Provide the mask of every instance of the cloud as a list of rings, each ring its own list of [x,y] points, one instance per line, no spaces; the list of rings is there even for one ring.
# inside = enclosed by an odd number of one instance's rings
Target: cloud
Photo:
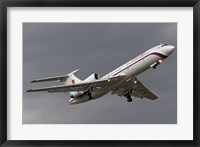
[[[150,48],[161,43],[168,43],[176,46],[177,42],[177,23],[83,23],[24,23],[23,26],[23,113],[23,123],[26,124],[149,124],[166,124],[177,123],[177,60],[177,55],[176,51],[168,58],[155,70],[150,69],[138,76],[139,80],[149,89],[158,95],[159,99],[155,101],[151,101],[147,99],[134,99],[132,103],[127,103],[125,98],[114,95],[108,94],[99,99],[90,102],[72,106],[68,104],[69,97],[68,93],[58,93],[54,94],[42,93],[25,93],[26,90],[30,88],[56,85],[59,84],[55,82],[32,84],[29,82],[36,78],[40,78],[66,74],[78,68],[80,69],[76,74],[81,80],[95,72],[102,76]]]

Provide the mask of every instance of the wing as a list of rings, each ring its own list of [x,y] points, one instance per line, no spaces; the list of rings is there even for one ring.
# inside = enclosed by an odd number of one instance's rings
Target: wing
[[[125,76],[115,76],[117,77],[113,77],[105,79],[101,79],[90,82],[83,82],[78,84],[68,85],[64,85],[49,87],[45,87],[41,88],[33,89],[28,90],[27,92],[39,92],[46,91],[50,93],[61,92],[66,92],[81,91],[85,91],[93,87],[95,87],[99,89],[103,89],[108,87],[110,84],[114,84],[117,81],[124,77]]]
[[[158,97],[155,95],[150,91],[135,77],[127,80],[117,88],[113,90],[111,94],[117,94],[119,96],[123,96],[129,92],[131,92],[131,95],[137,97],[142,98],[146,97],[145,98],[153,100],[157,99]]]
[[[57,76],[45,78],[40,79],[36,79],[30,82],[33,83],[40,82],[53,81],[57,81],[61,82],[65,81],[68,77],[78,71],[79,69],[76,70],[66,75]]]

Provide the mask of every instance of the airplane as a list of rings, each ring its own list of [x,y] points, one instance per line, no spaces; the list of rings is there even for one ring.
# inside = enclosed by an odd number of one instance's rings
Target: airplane
[[[162,63],[162,61],[168,57],[175,49],[175,47],[171,45],[167,44],[160,44],[148,50],[143,53],[132,59],[126,63],[100,78],[98,74],[94,73],[82,81],[74,75],[79,69],[76,70],[66,75],[57,76],[39,79],[31,81],[31,83],[51,81],[56,81],[64,83],[64,84],[56,86],[39,88],[27,90],[27,92],[40,92],[45,91],[49,93],[65,92],[69,92],[70,96],[69,104],[77,104],[94,100],[103,96],[110,92],[117,95],[122,97],[122,96],[126,98],[128,102],[132,102],[132,96],[139,98],[146,98],[152,100],[159,98],[150,91],[138,80],[137,75],[138,75],[150,68],[156,69],[157,66]]]

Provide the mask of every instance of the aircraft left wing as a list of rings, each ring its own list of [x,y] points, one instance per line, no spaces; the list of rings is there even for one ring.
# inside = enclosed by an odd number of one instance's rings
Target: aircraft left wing
[[[116,81],[119,80],[125,76],[120,75],[122,76],[117,76],[105,79],[101,79],[89,82],[84,82],[76,84],[70,85],[63,85],[50,87],[46,87],[33,89],[27,90],[27,92],[39,92],[46,91],[50,93],[61,92],[67,92],[80,91],[84,91],[88,90],[93,87],[95,87],[102,88],[102,89],[107,87],[110,83],[111,84]]]
[[[117,88],[113,90],[111,94],[117,94],[119,96],[123,96],[129,92],[130,92],[132,96],[138,97],[140,98],[144,98],[144,97],[148,99],[153,100],[157,99],[158,97],[150,91],[135,77],[134,78],[126,80],[125,82],[120,85],[120,87],[117,87]]]

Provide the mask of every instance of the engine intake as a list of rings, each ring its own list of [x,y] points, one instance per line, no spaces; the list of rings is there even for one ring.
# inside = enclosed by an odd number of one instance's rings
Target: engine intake
[[[93,73],[93,74],[86,78],[84,81],[88,81],[86,82],[93,81],[99,79],[99,75],[97,73]]]

